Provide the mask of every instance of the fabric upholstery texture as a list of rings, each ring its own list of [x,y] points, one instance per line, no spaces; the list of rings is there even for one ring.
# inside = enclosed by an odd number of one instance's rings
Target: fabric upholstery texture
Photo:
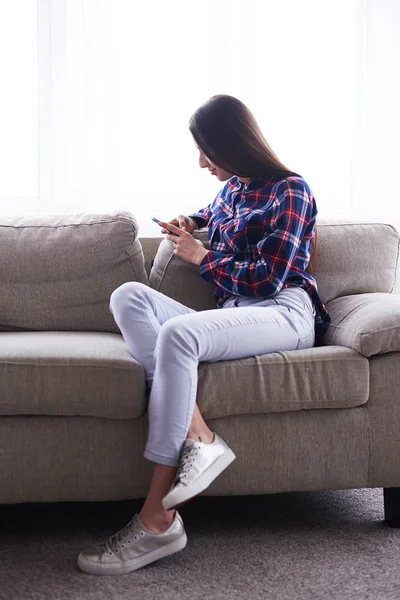
[[[400,351],[400,294],[369,293],[348,296],[337,298],[327,303],[327,308],[331,316],[331,321],[329,329],[324,337],[324,343],[343,346],[353,349],[366,357],[389,352]]]
[[[198,402],[202,408],[202,414],[205,420],[223,416],[257,413],[281,412],[328,408],[342,408],[359,406],[367,402],[369,394],[369,366],[366,358],[347,348],[332,346],[272,353],[238,360],[199,363]]]
[[[131,356],[121,335],[97,332],[68,332],[43,331],[39,332],[5,332],[0,335],[0,415],[32,414],[37,415],[95,416],[108,418],[133,419],[141,415],[146,410],[145,384],[143,367]]]
[[[108,308],[109,298],[113,290],[126,281],[133,280],[148,284],[142,248],[137,238],[138,230],[137,220],[129,213],[117,211],[110,214],[0,216],[0,271],[1,283],[0,306],[0,331],[55,330],[80,331],[102,331],[120,333]]]
[[[148,427],[147,412],[139,418],[130,420],[83,417],[29,416],[9,416],[0,418],[0,435],[2,454],[2,468],[0,482],[0,498],[2,503],[78,501],[103,501],[146,497],[150,485],[154,463],[143,459]],[[360,488],[369,486],[368,473],[368,416],[364,406],[350,409],[316,410],[263,414],[236,415],[212,420],[210,424],[235,451],[237,458],[202,494],[209,496],[264,494],[291,491]],[[390,482],[396,476],[391,471]]]
[[[129,213],[118,211],[111,214],[0,217],[0,475],[0,502],[101,501],[145,497],[152,478],[153,464],[143,458],[149,425],[143,368],[130,354],[109,309],[110,293],[127,281],[140,281],[198,311],[216,308],[211,285],[199,276],[198,267],[175,257],[171,242],[163,238],[140,238],[136,219]],[[325,338],[325,345],[304,350],[272,353],[234,361],[200,362],[197,404],[207,423],[232,447],[238,459],[202,493],[206,495],[258,494],[292,491],[370,487],[400,487],[400,437],[398,297],[394,289],[400,236],[390,224],[317,220],[318,240],[315,277],[322,297],[331,313],[333,326]],[[207,229],[193,232],[207,246]]]
[[[146,409],[144,369],[130,354],[122,337],[115,334],[84,332],[18,332],[2,334],[0,349],[0,415],[36,414],[80,416],[96,416],[122,419],[139,417]],[[369,361],[349,348],[330,346],[326,347],[273,353],[237,360],[200,363],[199,368],[198,402],[202,404],[202,414],[206,419],[237,414],[264,413],[319,408],[338,408],[360,406],[369,399]]]
[[[368,410],[369,442],[370,463],[369,468],[369,487],[400,487],[400,471],[399,467],[400,447],[400,402],[399,398],[400,380],[400,371],[399,356],[397,352],[374,356],[369,359],[370,367],[370,396],[367,404]]]

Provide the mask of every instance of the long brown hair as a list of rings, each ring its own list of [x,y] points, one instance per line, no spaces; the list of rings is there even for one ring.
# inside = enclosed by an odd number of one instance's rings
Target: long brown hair
[[[198,146],[213,163],[224,170],[240,177],[253,178],[258,177],[268,179],[275,177],[281,179],[298,174],[287,168],[277,157],[266,140],[253,114],[243,102],[233,96],[222,94],[213,96],[199,107],[191,117],[189,123],[189,129]],[[310,261],[306,271],[310,272],[314,270],[316,239],[316,226],[313,240]]]

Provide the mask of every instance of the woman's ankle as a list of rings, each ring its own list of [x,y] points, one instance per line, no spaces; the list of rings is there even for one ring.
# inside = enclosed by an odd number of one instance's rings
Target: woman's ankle
[[[193,431],[193,432],[189,431],[187,435],[187,438],[189,438],[206,443],[211,443],[215,440],[215,436],[214,432],[210,431],[197,432]]]
[[[162,530],[166,529],[170,526],[173,521],[175,517],[176,509],[172,510],[149,514],[145,512],[139,514],[141,520],[146,527],[151,530]]]

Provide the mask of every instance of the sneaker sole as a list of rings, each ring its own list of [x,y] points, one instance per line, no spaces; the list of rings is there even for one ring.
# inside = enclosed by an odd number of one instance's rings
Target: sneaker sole
[[[228,449],[212,464],[198,478],[186,488],[181,488],[171,491],[166,497],[162,499],[162,503],[164,510],[169,510],[180,506],[199,494],[207,488],[222,471],[224,471],[236,458],[236,456],[231,449]]]
[[[108,564],[99,564],[88,560],[80,553],[76,562],[81,570],[90,574],[99,575],[106,575],[123,574],[137,570],[152,562],[156,561],[162,558],[180,551],[186,547],[187,543],[187,537],[185,532],[183,532],[182,536],[173,542],[134,559],[126,561],[120,564],[116,564],[112,565]]]

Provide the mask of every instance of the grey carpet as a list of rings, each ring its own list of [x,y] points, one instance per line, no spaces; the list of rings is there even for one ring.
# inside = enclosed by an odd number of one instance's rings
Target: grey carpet
[[[73,503],[0,505],[0,600],[113,600],[181,600],[185,599],[220,600],[268,599],[285,600],[325,599],[334,600],[398,600],[400,596],[400,529],[394,529],[383,523],[383,489],[353,490],[279,494],[260,496],[216,497],[199,496],[179,509],[184,521],[189,543],[184,550],[129,574],[113,576],[94,576],[81,572],[76,565],[76,557],[80,550],[114,533],[129,521],[133,513],[140,510],[144,500],[100,503]]]

